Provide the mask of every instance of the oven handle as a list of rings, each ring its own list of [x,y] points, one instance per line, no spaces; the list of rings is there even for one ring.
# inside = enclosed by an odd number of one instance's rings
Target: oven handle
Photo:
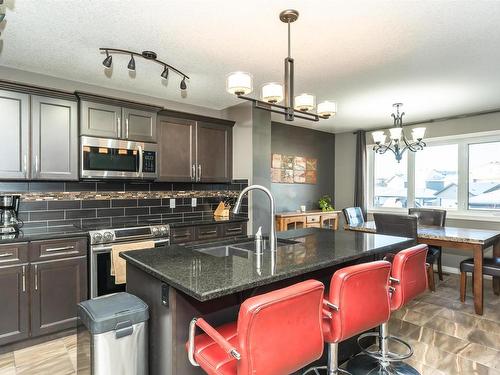
[[[94,252],[110,252],[112,249],[112,245],[92,245],[91,247],[91,251]],[[153,240],[155,246],[163,244],[167,244],[171,243],[169,238],[164,238],[166,239],[159,239]],[[127,243],[125,242],[121,242],[120,244]],[[143,242],[141,241],[136,241],[139,242]],[[134,242],[130,242],[128,243],[132,243]]]

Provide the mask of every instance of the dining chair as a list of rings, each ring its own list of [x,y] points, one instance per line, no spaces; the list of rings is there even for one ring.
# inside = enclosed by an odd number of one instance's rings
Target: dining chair
[[[406,215],[382,213],[373,213],[377,233],[396,236],[412,238],[417,240],[418,220],[417,216],[413,215]],[[435,291],[435,282],[434,278],[433,265],[436,258],[428,256],[426,261],[430,265],[427,269],[429,290]]]
[[[351,226],[355,226],[361,224],[365,222],[362,210],[360,207],[347,207],[349,208],[345,208],[342,210],[347,225]]]
[[[500,289],[499,284],[495,282],[495,278],[500,278],[500,259],[492,257],[485,257],[483,260],[483,275],[493,276],[493,290],[495,295],[500,295]],[[465,302],[467,281],[467,273],[474,273],[474,258],[464,259],[460,264],[460,270],[461,274],[460,283],[460,298],[461,302]],[[474,292],[474,287],[472,289]]]
[[[441,209],[419,208],[409,208],[409,214],[417,216],[418,221],[418,225],[434,226],[441,227],[445,226],[446,219],[446,215],[447,211]],[[437,260],[437,265],[439,280],[443,281],[442,260],[442,248],[439,246],[429,246],[428,258],[433,257]]]

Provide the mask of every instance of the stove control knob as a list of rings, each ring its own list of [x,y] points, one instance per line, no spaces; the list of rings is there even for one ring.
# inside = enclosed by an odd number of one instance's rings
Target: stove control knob
[[[157,227],[151,227],[151,232],[153,236],[157,236],[159,233],[159,231]]]
[[[101,233],[96,233],[94,234],[93,234],[92,238],[92,242],[94,243],[98,243],[102,241],[102,237]]]
[[[168,228],[166,226],[162,226],[161,228],[160,226],[160,231],[161,235],[167,235],[168,233]]]
[[[113,233],[111,232],[106,232],[103,234],[103,238],[105,242],[109,242],[113,240]]]

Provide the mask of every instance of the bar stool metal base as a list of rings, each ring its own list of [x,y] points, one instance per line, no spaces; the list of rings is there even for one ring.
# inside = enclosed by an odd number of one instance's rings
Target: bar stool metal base
[[[320,374],[335,375],[342,374],[351,375],[348,371],[341,369],[337,369],[337,372],[333,372],[329,371],[327,366],[321,366],[317,367],[312,367],[306,370],[302,375],[312,374],[313,375],[322,375]]]
[[[357,338],[358,345],[364,354],[365,354],[380,361],[390,361],[388,362],[402,361],[409,358],[413,355],[413,348],[409,344],[402,340],[397,337],[388,335],[384,338],[386,339],[381,338],[379,333],[372,332],[368,332],[361,335]],[[370,350],[363,345],[361,341],[368,337],[379,338],[379,349],[375,350]],[[396,353],[389,351],[388,345],[391,340],[398,343],[406,348],[407,352],[402,354]],[[385,340],[387,347],[384,353],[382,350],[383,343],[380,340]]]
[[[320,375],[323,373],[329,375],[335,375],[342,374],[351,375],[348,371],[338,368],[338,343],[328,343],[328,366],[320,366],[312,367],[306,370],[302,375],[312,374],[315,375]]]
[[[403,362],[386,362],[385,367],[381,362],[376,359],[364,354],[359,354],[348,361],[346,368],[349,373],[353,375],[421,375],[418,371],[410,365]]]

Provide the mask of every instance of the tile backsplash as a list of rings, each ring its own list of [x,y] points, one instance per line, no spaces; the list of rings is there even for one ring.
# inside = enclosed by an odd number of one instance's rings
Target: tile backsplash
[[[116,182],[14,182],[6,181],[0,182],[0,194],[16,193],[21,195],[20,216],[27,227],[73,225],[85,227],[105,226],[117,226],[124,223],[131,224],[180,222],[209,218],[220,201],[234,202],[240,191],[249,184],[247,180],[235,180],[228,184],[216,184],[145,182]],[[242,206],[242,214],[249,213],[246,197]],[[175,208],[170,207],[170,199],[175,199]],[[196,207],[192,207],[192,198],[196,198]]]

